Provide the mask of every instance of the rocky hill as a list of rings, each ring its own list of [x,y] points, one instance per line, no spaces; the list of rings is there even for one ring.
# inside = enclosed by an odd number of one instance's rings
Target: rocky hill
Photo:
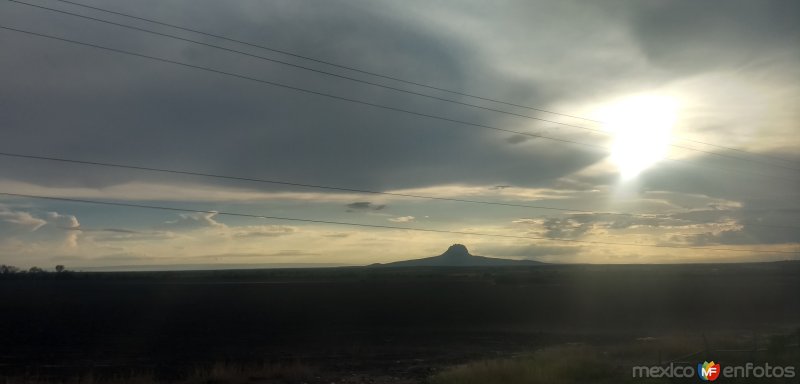
[[[383,264],[379,263],[370,265],[373,267],[409,267],[432,266],[454,267],[463,266],[531,266],[545,264],[540,262],[529,260],[516,260],[478,256],[470,254],[467,248],[461,244],[455,244],[449,247],[447,251],[438,256],[387,263]]]

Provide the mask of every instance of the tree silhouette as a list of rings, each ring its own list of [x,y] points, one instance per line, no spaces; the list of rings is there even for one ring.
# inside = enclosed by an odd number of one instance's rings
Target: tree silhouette
[[[61,273],[66,271],[64,265],[56,265],[55,269],[57,273]]]

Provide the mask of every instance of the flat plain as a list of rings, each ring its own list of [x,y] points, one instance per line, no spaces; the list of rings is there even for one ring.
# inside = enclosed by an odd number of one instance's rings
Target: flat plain
[[[13,377],[34,373],[40,378],[62,378],[89,373],[100,376],[148,372],[161,379],[178,379],[195,368],[220,364],[303,364],[337,377],[359,375],[390,377],[420,382],[445,369],[473,361],[513,357],[548,348],[569,345],[604,346],[671,339],[670,347],[656,348],[637,359],[659,364],[696,351],[754,345],[754,351],[766,346],[774,335],[796,335],[800,319],[800,262],[744,264],[658,265],[549,265],[526,267],[463,268],[352,268],[100,273],[74,272],[0,277],[0,331],[0,376]]]

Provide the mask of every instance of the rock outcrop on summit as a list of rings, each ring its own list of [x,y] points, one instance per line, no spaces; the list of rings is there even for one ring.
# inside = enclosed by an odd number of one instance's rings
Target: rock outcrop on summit
[[[455,244],[449,247],[447,251],[438,256],[394,262],[382,264],[379,263],[370,265],[372,267],[427,267],[434,266],[451,267],[468,266],[472,267],[477,266],[528,266],[541,265],[545,263],[529,260],[515,260],[471,255],[465,246],[461,244]]]

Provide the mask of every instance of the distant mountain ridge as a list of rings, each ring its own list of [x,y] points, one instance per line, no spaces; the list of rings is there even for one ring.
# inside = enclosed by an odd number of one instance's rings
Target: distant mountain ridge
[[[467,266],[532,266],[546,264],[541,262],[530,260],[515,260],[471,255],[465,245],[459,244],[452,244],[447,251],[438,256],[387,263],[378,263],[370,265],[370,267],[409,267],[432,266],[452,267]]]

